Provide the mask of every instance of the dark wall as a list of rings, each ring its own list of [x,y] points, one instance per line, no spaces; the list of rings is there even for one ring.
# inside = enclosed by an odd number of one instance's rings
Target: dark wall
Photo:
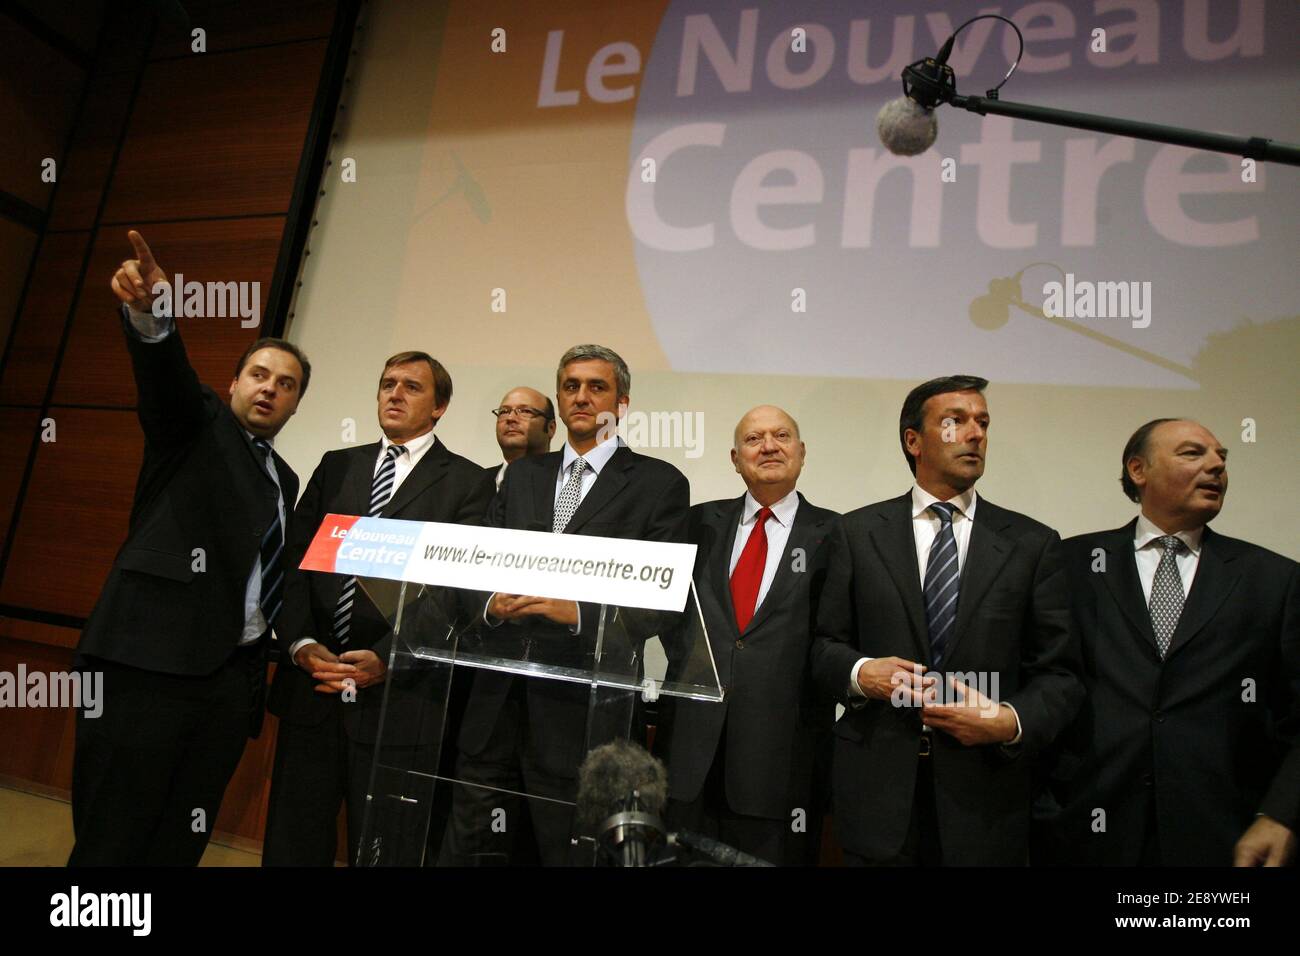
[[[185,327],[186,346],[201,379],[221,392],[229,384],[234,360],[257,335],[276,333],[283,316],[267,310],[273,293],[296,275],[293,240],[311,171],[312,116],[319,109],[327,133],[331,36],[347,50],[349,4],[326,0],[264,2],[183,0],[190,24],[176,18],[174,1],[135,3],[135,16],[104,2],[10,5],[0,16],[0,122],[8,132],[0,160],[0,430],[0,670],[64,671],[125,531],[143,442],[134,413],[135,394],[109,281],[119,262],[131,255],[126,229],[139,228],[165,270],[190,279],[261,282],[263,326],[243,329],[238,318],[191,320]],[[74,724],[71,710],[0,709],[0,776],[63,794],[70,788]],[[261,738],[250,746],[229,790],[215,829],[260,841],[275,730],[272,717]],[[40,182],[41,161],[56,160],[57,182]],[[191,51],[191,28],[206,30],[206,52]]]

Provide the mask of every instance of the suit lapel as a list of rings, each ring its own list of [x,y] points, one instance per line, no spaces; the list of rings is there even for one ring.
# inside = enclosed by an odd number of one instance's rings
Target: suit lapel
[[[729,574],[730,558],[738,532],[740,520],[743,514],[744,495],[717,507],[709,523],[713,534],[713,547],[708,557],[711,584],[720,606],[724,610],[732,640],[739,637],[736,622],[735,610],[730,591]]]
[[[981,497],[976,506],[976,515],[971,529],[966,558],[959,585],[957,615],[952,639],[945,650],[944,659],[951,661],[957,647],[968,628],[971,618],[1013,550],[1013,543],[1002,534],[1010,524],[1005,512]]]
[[[536,479],[532,488],[533,500],[532,514],[538,516],[539,526],[525,529],[551,532],[554,512],[556,481],[563,464],[563,451],[547,453],[544,457],[544,465],[535,472]],[[535,475],[530,468],[525,474]],[[507,468],[507,476],[511,474]]]
[[[1137,569],[1134,546],[1136,518],[1125,526],[1107,534],[1104,547],[1106,554],[1107,566],[1102,577],[1112,598],[1130,624],[1134,636],[1153,656],[1157,655],[1157,644]]]
[[[380,517],[389,518],[394,517],[426,489],[444,477],[450,464],[450,454],[444,445],[435,438],[433,446],[429,448],[416,466],[406,477],[380,513]]]
[[[379,453],[380,443],[373,443],[359,447],[347,456],[347,464],[340,497],[355,514],[363,517],[368,516],[371,492],[373,484],[375,468]]]
[[[1240,573],[1230,564],[1234,555],[1223,548],[1221,539],[1207,527],[1202,535],[1201,552],[1193,582],[1167,653],[1166,661],[1200,632],[1218,610],[1239,581]]]
[[[628,483],[629,479],[627,473],[636,465],[632,451],[621,445],[611,457],[584,498],[565,529],[565,533],[576,533],[616,496]]]
[[[928,634],[925,620],[911,513],[911,492],[892,500],[881,510],[880,519],[870,534],[883,559],[882,563],[901,597],[910,623],[917,654],[916,662],[928,662],[930,657]]]

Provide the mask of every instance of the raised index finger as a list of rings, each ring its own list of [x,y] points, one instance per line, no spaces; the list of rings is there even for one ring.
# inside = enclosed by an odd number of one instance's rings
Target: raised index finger
[[[154,265],[154,260],[150,249],[140,233],[135,230],[128,230],[128,237],[136,254],[136,258],[140,260],[142,268],[147,270],[147,268]]]

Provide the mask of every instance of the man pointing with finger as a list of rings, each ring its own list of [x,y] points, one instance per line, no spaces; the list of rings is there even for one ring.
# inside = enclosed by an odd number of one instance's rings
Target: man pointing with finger
[[[140,233],[130,231],[135,257],[124,261],[112,278],[138,394],[137,409],[146,444],[127,534],[80,639],[76,667],[103,673],[103,715],[93,719],[78,712],[72,794],[75,841],[69,865],[196,865],[204,852],[226,787],[242,755],[246,739],[261,730],[268,637],[283,604],[286,526],[297,491],[297,477],[269,444],[295,411],[310,379],[310,364],[300,350],[283,339],[263,338],[251,344],[237,362],[225,402],[197,379],[173,318],[154,304],[169,282]]]
[[[989,420],[982,377],[952,376],[926,382],[909,392],[900,414],[899,439],[916,482],[908,494],[848,513],[834,535],[812,653],[815,677],[826,692],[839,696],[849,709],[834,727],[833,790],[836,829],[848,863],[860,865],[1023,865],[1027,862],[1030,809],[1030,758],[1055,739],[1083,699],[1059,537],[1053,530],[977,496],[973,485],[983,475]]]

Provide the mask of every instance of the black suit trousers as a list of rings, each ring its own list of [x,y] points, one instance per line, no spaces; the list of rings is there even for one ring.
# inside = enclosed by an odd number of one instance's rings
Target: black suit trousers
[[[136,865],[197,866],[216,822],[224,792],[242,756],[250,730],[260,726],[263,647],[238,648],[215,673],[199,677],[162,674],[91,657],[83,658],[83,672],[103,673],[102,713],[94,719],[77,712],[72,801],[75,842],[69,866]]]

